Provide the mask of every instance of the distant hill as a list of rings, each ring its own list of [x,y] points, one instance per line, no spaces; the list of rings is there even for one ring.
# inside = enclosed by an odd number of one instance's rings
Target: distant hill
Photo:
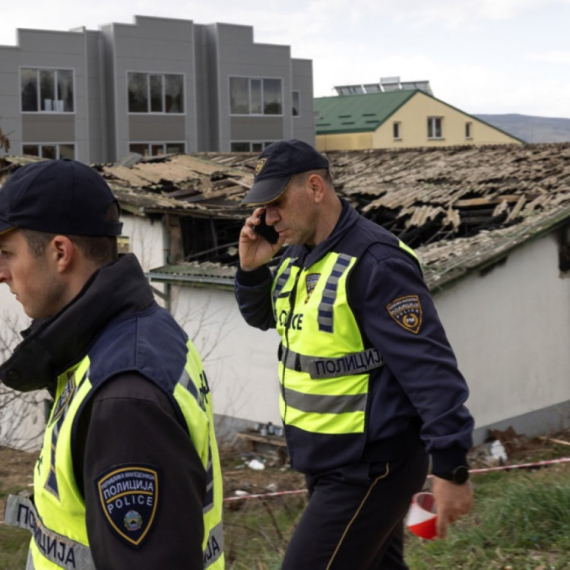
[[[570,142],[570,118],[554,118],[530,116],[518,114],[480,114],[474,116],[492,125],[529,143]]]

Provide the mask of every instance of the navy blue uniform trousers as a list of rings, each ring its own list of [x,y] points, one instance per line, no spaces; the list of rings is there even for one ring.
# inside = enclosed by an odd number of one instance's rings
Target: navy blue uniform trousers
[[[283,561],[282,570],[409,570],[403,558],[403,520],[410,505],[412,495],[421,490],[428,471],[428,455],[420,443],[415,449],[406,451],[406,455],[394,460],[378,461],[342,467],[322,474],[306,476],[310,499],[308,505],[292,537]]]

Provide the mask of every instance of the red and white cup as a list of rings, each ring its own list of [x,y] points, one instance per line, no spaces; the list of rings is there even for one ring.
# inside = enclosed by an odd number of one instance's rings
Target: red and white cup
[[[412,533],[422,538],[430,540],[436,538],[437,534],[436,527],[436,523],[437,517],[435,499],[433,494],[428,492],[422,492],[415,494],[412,498],[411,505],[406,518],[406,525]]]

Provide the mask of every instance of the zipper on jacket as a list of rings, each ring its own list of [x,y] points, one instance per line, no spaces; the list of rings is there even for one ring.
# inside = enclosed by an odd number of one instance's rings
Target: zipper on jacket
[[[302,270],[300,266],[289,296],[289,303],[290,311],[285,326],[285,350],[284,357],[282,361],[283,367],[281,386],[282,396],[284,402],[283,421],[286,426],[287,401],[285,395],[285,377],[287,369],[284,364],[287,360],[289,351],[289,333],[290,327],[294,314],[297,287]]]

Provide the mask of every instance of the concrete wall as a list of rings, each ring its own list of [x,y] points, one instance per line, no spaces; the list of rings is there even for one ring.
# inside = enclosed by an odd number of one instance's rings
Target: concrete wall
[[[558,250],[556,238],[552,235],[525,246],[508,257],[507,261],[483,277],[474,276],[463,280],[453,287],[435,297],[436,305],[471,391],[468,405],[475,417],[481,436],[487,426],[514,427],[524,433],[541,433],[570,423],[570,317],[570,279],[560,275],[558,267]]]
[[[215,414],[255,422],[281,424],[278,406],[279,382],[277,368],[277,352],[279,338],[275,330],[263,332],[248,326],[239,313],[233,292],[220,290],[179,286],[172,286],[172,312],[177,321],[183,326],[198,349],[202,357],[213,395]]]
[[[292,59],[292,87],[293,91],[298,91],[300,95],[300,112],[298,116],[292,116],[292,129],[293,137],[309,144],[315,147],[315,123],[313,97],[313,81],[312,60]]]
[[[12,154],[22,154],[22,144],[75,143],[76,159],[90,163],[115,161],[129,153],[129,143],[185,143],[186,152],[207,151],[229,151],[231,139],[268,142],[293,136],[314,144],[314,119],[312,113],[312,65],[310,60],[291,60],[289,46],[254,44],[252,27],[229,24],[194,25],[194,21],[136,16],[134,24],[108,24],[96,32],[81,28],[67,33],[39,30],[20,30],[18,47],[0,46],[0,125],[12,142]],[[74,113],[21,113],[20,67],[74,70]],[[128,72],[183,75],[184,81],[184,112],[180,114],[152,113],[128,113]],[[229,80],[231,76],[282,79],[283,115],[230,117]],[[292,89],[301,92],[301,116],[292,117]]]
[[[114,106],[115,140],[117,159],[129,153],[129,143],[147,142],[186,142],[187,153],[197,150],[196,118],[193,21],[142,17],[137,16],[133,25],[121,24],[113,24],[103,27],[108,47],[107,54],[112,60],[107,65],[112,72]],[[147,113],[131,114],[128,109],[128,72],[135,72],[165,74],[179,74],[184,76],[184,114]],[[141,123],[149,128],[148,132],[141,131]]]
[[[0,46],[0,127],[9,140],[11,145],[10,154],[21,152],[22,136],[21,112],[20,93],[20,82],[18,69],[20,56],[19,49],[15,47]],[[0,155],[6,154],[1,148]]]
[[[290,47],[265,44],[254,44],[253,39],[253,28],[249,26],[241,26],[222,24],[216,24],[218,67],[220,134],[220,151],[230,151],[231,141],[253,141],[270,142],[283,138],[292,138],[292,77]],[[248,116],[232,116],[230,110],[230,77],[262,78],[267,79],[282,79],[282,115]]]
[[[89,146],[88,101],[86,47],[86,35],[81,32],[63,32],[28,30],[18,30],[18,47],[0,47],[0,113],[2,129],[9,136],[12,154],[21,154],[23,144],[75,143],[75,155],[79,160],[88,161]],[[20,68],[47,69],[63,69],[72,71],[74,80],[74,113],[21,112]]]

